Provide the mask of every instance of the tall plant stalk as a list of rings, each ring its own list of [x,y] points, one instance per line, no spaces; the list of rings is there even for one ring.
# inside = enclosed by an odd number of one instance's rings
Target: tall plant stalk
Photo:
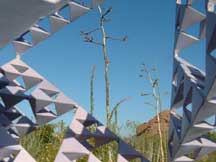
[[[110,127],[111,125],[111,121],[110,104],[110,98],[109,81],[109,61],[107,53],[107,35],[105,31],[104,24],[104,14],[100,6],[98,6],[98,8],[100,15],[100,30],[102,34],[102,48],[103,52],[104,66],[104,75],[105,79],[106,95],[106,116],[107,126]]]
[[[153,107],[155,109],[157,121],[158,131],[159,136],[160,140],[159,142],[160,144],[159,149],[160,147],[161,162],[165,162],[165,152],[163,147],[164,141],[163,143],[163,138],[161,126],[160,113],[162,110],[162,105],[160,92],[159,79],[156,77],[154,80],[150,72],[143,63],[142,69],[142,72],[144,72],[146,76],[148,81],[149,81],[151,88],[152,91],[151,94],[154,100],[154,103],[147,102],[144,104],[146,104]],[[150,94],[141,94],[144,96]],[[155,73],[155,68],[154,71]],[[141,76],[143,76],[142,74]]]
[[[94,80],[96,68],[96,65],[94,65],[92,69],[91,75],[90,88],[90,112],[92,116],[94,112]]]
[[[99,27],[96,28],[90,31],[86,32],[81,31],[81,33],[84,37],[84,41],[90,43],[97,45],[101,47],[102,47],[103,60],[104,64],[104,70],[105,90],[105,100],[106,120],[106,125],[107,127],[116,131],[118,126],[117,125],[117,115],[118,115],[117,111],[122,103],[129,99],[128,97],[124,98],[118,102],[111,110],[110,105],[110,91],[109,72],[109,65],[110,63],[108,55],[107,46],[108,39],[111,40],[126,41],[128,37],[119,38],[115,38],[107,35],[105,28],[105,23],[109,22],[109,20],[111,20],[106,17],[111,13],[112,9],[111,7],[106,10],[101,8],[101,6],[98,6],[99,16],[100,16]],[[90,98],[91,102],[91,112],[93,115],[94,109],[94,94],[93,89],[94,85],[93,85],[95,69],[93,67],[90,86],[91,86]],[[92,34],[99,31],[101,35],[101,39],[100,41],[96,41]],[[113,151],[111,147],[109,147],[109,149],[108,153],[109,157],[108,162],[112,162],[113,157],[112,156],[112,151]],[[110,127],[112,126],[112,120],[115,115],[115,118],[114,127]]]
[[[122,41],[126,41],[127,39],[127,37],[119,38],[117,38],[107,35],[105,28],[105,23],[109,22],[111,20],[106,17],[111,13],[112,9],[111,7],[107,9],[102,9],[101,6],[98,6],[99,16],[99,27],[87,32],[81,31],[81,33],[84,37],[84,41],[90,43],[97,45],[101,47],[102,47],[103,60],[104,64],[104,69],[105,89],[105,100],[106,120],[106,124],[108,128],[111,128],[112,120],[112,119],[115,114],[115,113],[122,103],[129,99],[127,98],[129,97],[124,98],[118,102],[111,110],[110,105],[110,91],[109,72],[109,67],[110,61],[108,56],[107,45],[108,40]],[[101,39],[100,41],[96,41],[92,34],[99,31],[101,35]],[[91,101],[93,98],[93,89],[91,89]],[[91,77],[92,82],[91,83],[91,87],[93,87],[93,80]]]

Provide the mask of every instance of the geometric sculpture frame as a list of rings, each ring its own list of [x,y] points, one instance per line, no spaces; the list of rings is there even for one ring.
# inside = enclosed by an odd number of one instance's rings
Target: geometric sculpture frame
[[[203,7],[205,7],[206,13],[202,13],[193,7],[193,5],[197,0],[187,0],[185,3],[181,0],[177,0],[176,7],[176,12],[175,41],[173,55],[173,67],[172,90],[170,124],[168,146],[168,162],[190,162],[198,160],[202,157],[216,150],[216,143],[206,136],[208,132],[210,132],[216,128],[216,123],[215,119],[216,113],[216,63],[216,58],[214,55],[214,51],[216,48],[216,14],[214,10],[215,4],[214,0],[206,0]],[[206,40],[205,49],[206,47],[205,57],[205,72],[190,63],[181,57],[182,51],[186,48],[188,48],[194,44],[198,43],[203,40]],[[194,25],[199,25],[199,35],[197,36],[187,33],[187,29]],[[177,115],[178,109],[182,112],[181,116]],[[194,55],[194,59],[196,59],[195,53],[187,53]],[[210,117],[212,121],[208,121]],[[189,156],[193,153],[193,157]]]

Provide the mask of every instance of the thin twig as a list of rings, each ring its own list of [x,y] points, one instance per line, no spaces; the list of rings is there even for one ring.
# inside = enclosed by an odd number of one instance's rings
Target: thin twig
[[[154,108],[155,108],[155,104],[154,106],[153,104],[148,102],[144,102],[144,104],[148,105]]]
[[[107,16],[110,12],[111,14],[112,8],[113,7],[109,7],[104,13],[100,12],[102,13],[101,18],[104,19],[106,15]],[[102,11],[102,10],[101,9],[101,11]]]
[[[117,41],[124,41],[124,42],[128,40],[128,37],[126,36],[122,38],[113,37],[109,36],[108,36],[105,38]]]
[[[83,31],[80,31],[81,35],[89,35],[99,30],[99,28],[96,28],[87,32]]]

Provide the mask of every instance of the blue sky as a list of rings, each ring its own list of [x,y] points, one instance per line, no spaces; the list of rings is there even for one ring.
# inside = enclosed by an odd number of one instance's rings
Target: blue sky
[[[145,99],[139,96],[141,91],[150,91],[148,84],[139,78],[140,64],[143,63],[150,67],[156,66],[159,70],[159,75],[162,92],[168,91],[170,95],[163,97],[163,105],[164,109],[169,108],[172,70],[172,56],[174,37],[175,0],[155,1],[149,1],[141,0],[137,1],[127,0],[107,0],[104,6],[113,6],[113,11],[110,17],[113,21],[105,26],[108,33],[115,37],[128,35],[129,40],[125,43],[108,41],[108,54],[111,61],[110,68],[110,72],[111,106],[114,106],[121,98],[128,96],[132,96],[131,100],[121,106],[119,114],[119,119],[121,124],[128,120],[143,122],[149,120],[155,113],[151,107],[144,105]],[[80,34],[80,30],[90,30],[98,26],[98,13],[96,9],[68,26],[25,54],[22,59],[66,94],[82,106],[89,111],[89,93],[90,75],[93,64],[97,65],[95,80],[95,116],[105,123],[105,95],[103,55],[102,57],[101,48],[90,44],[84,43]],[[14,51],[10,45],[0,51],[1,58],[0,63],[3,64],[14,57]],[[200,51],[205,49],[200,46],[196,52],[198,58],[193,60],[191,56],[184,56],[195,64],[202,68],[204,64]],[[192,51],[194,47],[186,50]],[[69,116],[65,117],[67,121]]]

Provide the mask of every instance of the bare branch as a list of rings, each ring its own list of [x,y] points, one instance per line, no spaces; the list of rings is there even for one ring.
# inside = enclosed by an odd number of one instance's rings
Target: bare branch
[[[155,105],[149,102],[144,102],[145,105],[148,105],[154,108],[155,108]]]
[[[81,35],[83,35],[87,36],[99,30],[99,28],[96,28],[92,30],[85,32],[87,31],[80,31]]]
[[[152,94],[149,93],[141,92],[140,96],[148,96]]]
[[[84,39],[84,41],[90,43],[98,45],[103,46],[103,43],[102,43],[95,41],[93,37],[85,36]]]
[[[126,42],[128,39],[128,37],[126,36],[122,38],[119,38],[108,36],[105,38],[113,40]]]
[[[110,13],[112,12],[112,7],[109,7],[101,16],[102,19],[106,18],[104,17],[106,16]]]
[[[113,115],[115,112],[116,110],[117,112],[117,110],[120,106],[122,104],[127,101],[131,99],[131,97],[127,97],[125,98],[124,98],[117,103],[112,110],[110,115],[110,119],[112,119]]]
[[[153,82],[152,86],[155,87],[157,84],[158,86],[158,81],[160,80],[157,79],[156,78]]]
[[[147,78],[147,79],[150,83],[152,87],[153,83],[153,81],[150,73],[147,68],[145,64],[141,64],[143,65],[143,69],[142,69],[144,73],[145,71]]]

